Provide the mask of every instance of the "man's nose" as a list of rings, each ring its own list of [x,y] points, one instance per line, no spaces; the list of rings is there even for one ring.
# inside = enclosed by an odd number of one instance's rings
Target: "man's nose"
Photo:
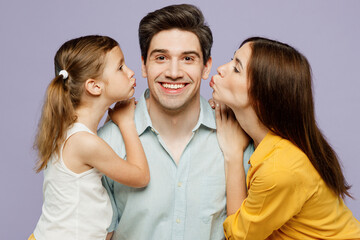
[[[165,73],[165,76],[172,79],[173,80],[175,80],[179,78],[182,78],[184,75],[181,65],[178,61],[174,60],[170,62],[169,63],[168,67]]]

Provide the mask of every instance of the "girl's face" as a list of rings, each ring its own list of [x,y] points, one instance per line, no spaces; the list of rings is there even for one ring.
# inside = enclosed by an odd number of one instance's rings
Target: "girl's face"
[[[231,61],[221,66],[217,70],[218,74],[211,78],[210,85],[213,89],[213,98],[216,102],[220,102],[225,104],[233,109],[243,109],[250,106],[249,101],[248,94],[249,82],[247,78],[247,71],[248,61],[250,60],[251,52],[251,48],[249,43],[247,43],[235,52],[234,57]]]
[[[128,99],[133,96],[134,92],[134,88],[136,85],[136,79],[132,77],[134,76],[134,72],[126,66],[123,54],[119,46],[116,46],[110,51],[106,54],[105,59],[105,65],[103,73],[102,78],[105,82],[105,86],[104,93],[110,99],[114,102]]]

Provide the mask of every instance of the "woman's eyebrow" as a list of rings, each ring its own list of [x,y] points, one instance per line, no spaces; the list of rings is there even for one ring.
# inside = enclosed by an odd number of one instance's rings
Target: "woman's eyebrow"
[[[243,70],[243,66],[241,60],[237,58],[235,58],[235,60],[241,67]]]

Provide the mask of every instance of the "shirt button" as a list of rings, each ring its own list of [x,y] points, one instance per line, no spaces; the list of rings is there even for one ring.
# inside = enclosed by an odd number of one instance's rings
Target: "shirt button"
[[[180,187],[182,186],[182,182],[178,182],[177,186]]]
[[[180,223],[180,219],[178,219],[180,218],[176,219],[176,223],[180,224],[178,223]]]

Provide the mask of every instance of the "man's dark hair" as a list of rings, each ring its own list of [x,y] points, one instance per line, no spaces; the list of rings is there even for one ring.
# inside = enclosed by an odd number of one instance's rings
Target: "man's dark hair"
[[[187,4],[182,4],[180,5],[171,5],[147,14],[140,22],[139,27],[139,41],[141,50],[141,54],[144,60],[144,64],[146,64],[147,55],[150,43],[153,36],[163,30],[178,29],[191,32],[197,36],[199,40],[203,57],[204,66],[211,55],[211,49],[213,41],[212,33],[209,27],[205,22],[202,12],[195,6]]]

